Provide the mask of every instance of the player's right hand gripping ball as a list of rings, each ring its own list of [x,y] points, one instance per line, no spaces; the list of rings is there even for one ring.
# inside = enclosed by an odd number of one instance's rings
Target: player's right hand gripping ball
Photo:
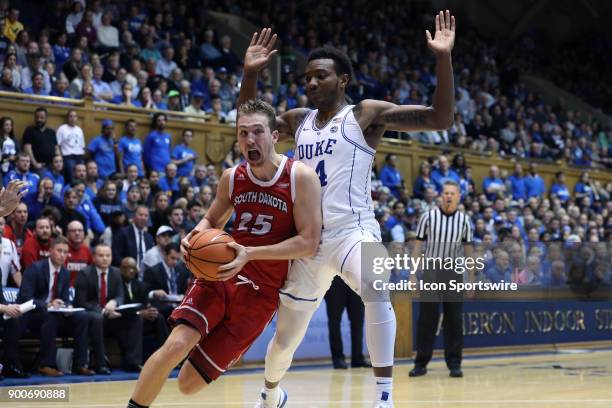
[[[207,229],[193,235],[190,239],[190,248],[188,254],[188,261],[187,266],[195,277],[213,281],[218,280],[219,266],[226,264],[234,260],[236,254],[235,250],[227,245],[228,242],[234,242],[234,239],[227,233],[218,229]]]

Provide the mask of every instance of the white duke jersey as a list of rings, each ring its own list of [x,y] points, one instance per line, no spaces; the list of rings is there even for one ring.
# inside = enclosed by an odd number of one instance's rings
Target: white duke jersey
[[[305,118],[295,134],[296,148],[296,158],[316,171],[321,183],[322,195],[323,227],[328,230],[340,227],[354,227],[375,220],[373,210],[371,195],[371,173],[375,152],[366,142],[359,124],[353,114],[353,105],[349,105],[340,110],[321,130],[316,127],[317,110],[312,110]]]

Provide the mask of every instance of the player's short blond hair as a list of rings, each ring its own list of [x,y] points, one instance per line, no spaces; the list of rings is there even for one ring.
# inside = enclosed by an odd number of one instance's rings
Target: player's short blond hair
[[[264,101],[260,99],[252,99],[245,102],[239,106],[238,111],[238,118],[242,115],[257,114],[261,114],[267,117],[269,125],[271,131],[276,129],[276,114],[275,109],[271,105]]]

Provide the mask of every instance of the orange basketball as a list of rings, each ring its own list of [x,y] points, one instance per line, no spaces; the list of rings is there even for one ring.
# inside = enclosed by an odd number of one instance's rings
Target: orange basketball
[[[207,229],[191,237],[190,242],[191,247],[189,251],[188,262],[187,266],[196,277],[212,281],[218,280],[217,276],[219,272],[218,270],[219,266],[226,264],[232,261],[236,255],[235,250],[227,245],[228,242],[234,242],[234,239],[227,233],[221,230],[215,229]]]

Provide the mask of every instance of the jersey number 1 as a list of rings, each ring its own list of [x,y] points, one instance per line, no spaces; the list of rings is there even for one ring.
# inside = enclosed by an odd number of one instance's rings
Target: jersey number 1
[[[322,187],[326,186],[327,182],[327,176],[325,172],[325,161],[321,160],[317,165],[315,170],[318,176],[319,176],[321,187]]]

